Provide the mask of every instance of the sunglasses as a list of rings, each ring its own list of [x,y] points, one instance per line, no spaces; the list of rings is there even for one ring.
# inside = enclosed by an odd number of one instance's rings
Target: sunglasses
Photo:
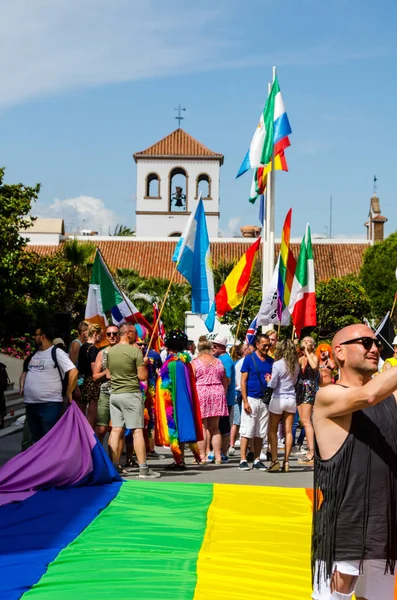
[[[109,337],[116,337],[118,334],[118,332],[106,332],[106,336]]]
[[[374,344],[379,351],[383,348],[383,345],[381,341],[376,338],[368,337],[362,337],[358,338],[355,338],[344,342],[339,345],[361,344],[368,352],[372,347]]]

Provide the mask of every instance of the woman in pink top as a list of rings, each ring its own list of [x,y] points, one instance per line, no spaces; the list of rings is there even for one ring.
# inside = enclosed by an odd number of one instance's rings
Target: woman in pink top
[[[208,440],[208,445],[212,444],[216,464],[222,464],[221,455],[221,451],[222,441],[219,429],[219,416],[228,416],[228,410],[226,398],[227,380],[224,367],[221,361],[211,355],[211,350],[212,344],[207,340],[200,340],[198,346],[199,353],[198,358],[192,361],[192,365],[196,380],[196,384],[203,426],[204,440],[198,443],[201,461],[206,462],[207,458],[206,454],[207,438]]]

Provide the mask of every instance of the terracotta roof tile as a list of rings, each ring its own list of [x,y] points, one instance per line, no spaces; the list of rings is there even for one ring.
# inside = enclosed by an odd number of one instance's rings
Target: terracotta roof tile
[[[222,165],[224,157],[221,153],[215,153],[184,131],[185,130],[178,128],[170,134],[148,148],[133,155],[135,162],[139,158],[166,157],[201,158],[213,158],[219,160]]]
[[[372,222],[378,222],[383,223],[388,221],[388,219],[380,214],[373,217],[372,218]]]
[[[110,268],[114,270],[118,268],[135,269],[141,276],[171,279],[175,264],[171,260],[177,241],[173,242],[163,241],[143,241],[100,240],[96,242],[88,240],[97,244]],[[332,277],[340,277],[350,274],[358,274],[362,264],[364,253],[369,244],[365,243],[313,243],[313,250],[316,281],[326,280]],[[253,240],[244,240],[236,242],[211,242],[212,263],[216,266],[222,261],[238,260],[253,242]],[[32,246],[27,246],[27,250],[34,251],[44,256],[54,254],[59,247],[55,246]],[[292,251],[297,259],[299,252],[299,244],[291,244]],[[174,281],[179,282],[186,281],[178,272]],[[275,249],[277,258],[281,244],[275,243]],[[261,259],[261,248],[259,255]]]

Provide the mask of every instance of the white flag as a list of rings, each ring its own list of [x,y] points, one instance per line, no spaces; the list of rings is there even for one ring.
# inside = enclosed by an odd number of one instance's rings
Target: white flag
[[[279,260],[278,258],[272,278],[268,286],[264,297],[263,298],[257,317],[257,326],[262,325],[279,324],[279,320],[277,315],[278,295],[278,282]],[[290,315],[287,308],[285,308],[282,314],[281,325],[286,326],[290,324]]]

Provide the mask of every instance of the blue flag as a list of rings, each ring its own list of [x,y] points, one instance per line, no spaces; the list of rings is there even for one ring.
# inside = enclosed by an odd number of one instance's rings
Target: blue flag
[[[176,247],[172,260],[177,263],[177,270],[188,280],[192,287],[192,312],[200,315],[204,322],[209,332],[213,331],[215,320],[215,300],[213,274],[211,260],[209,239],[203,202],[201,197],[195,210],[190,216],[183,233]]]

